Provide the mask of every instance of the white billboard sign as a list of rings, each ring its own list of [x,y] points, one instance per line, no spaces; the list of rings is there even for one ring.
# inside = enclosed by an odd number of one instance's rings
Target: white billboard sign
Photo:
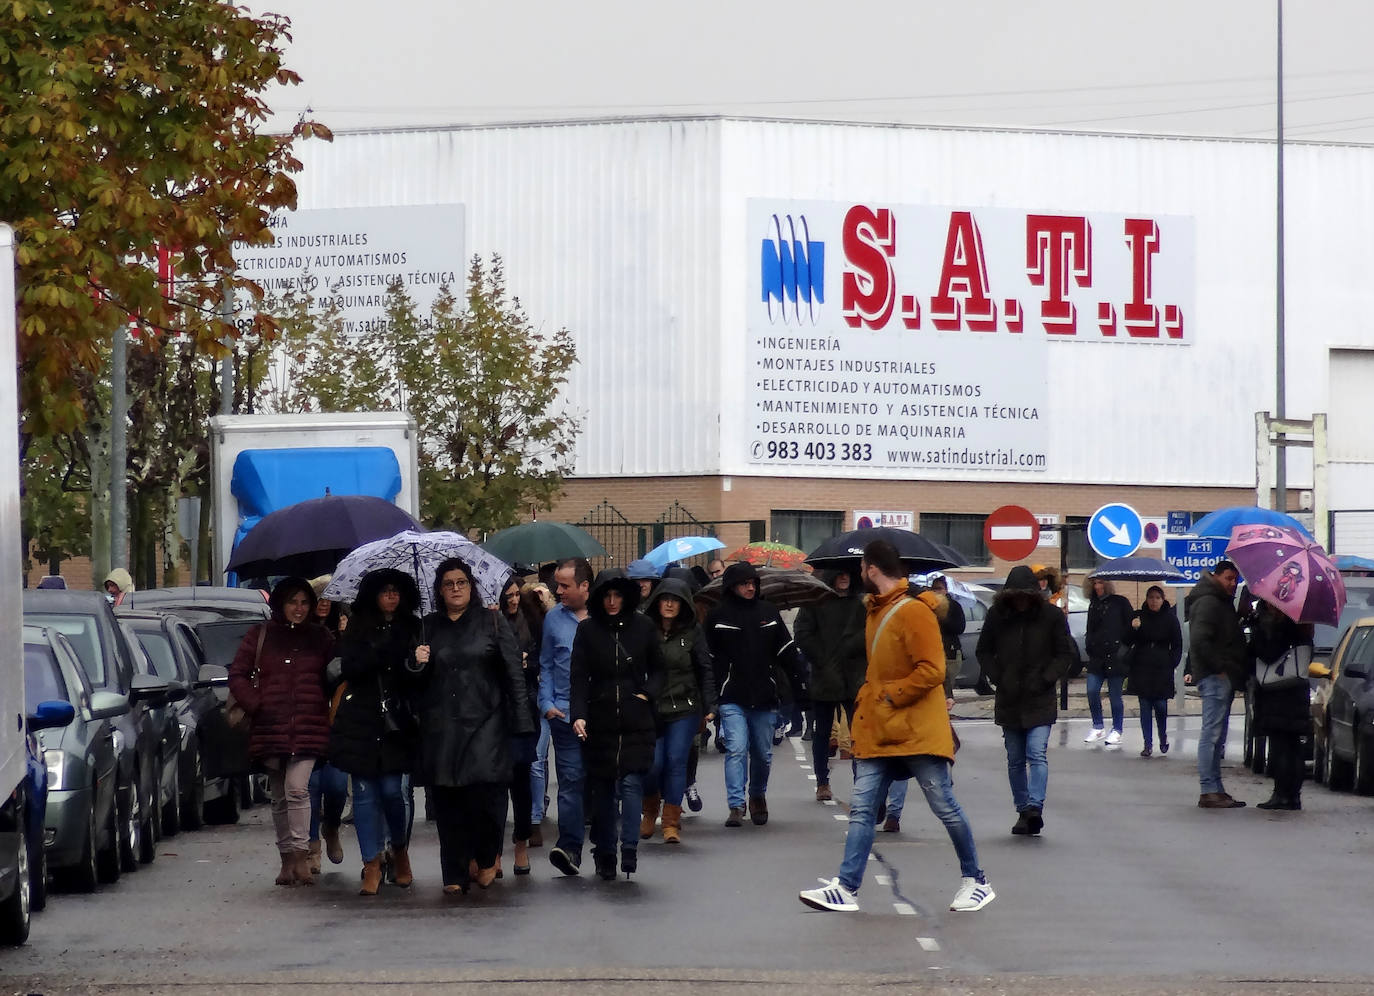
[[[881,527],[902,529],[910,531],[914,529],[915,516],[913,511],[888,511],[854,510],[854,529]]]

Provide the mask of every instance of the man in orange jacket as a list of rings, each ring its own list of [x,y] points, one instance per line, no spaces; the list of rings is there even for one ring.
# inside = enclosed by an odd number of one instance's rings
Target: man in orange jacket
[[[860,574],[868,595],[866,630],[867,672],[858,696],[852,728],[855,774],[844,857],[837,877],[798,895],[802,902],[820,910],[857,912],[857,896],[874,837],[875,809],[886,797],[893,779],[916,779],[934,815],[944,824],[959,858],[962,880],[949,909],[960,912],[979,911],[996,897],[979,864],[971,828],[953,793],[950,771],[956,745],[944,697],[945,653],[930,594],[909,597],[905,570],[893,545],[879,539],[865,546]]]

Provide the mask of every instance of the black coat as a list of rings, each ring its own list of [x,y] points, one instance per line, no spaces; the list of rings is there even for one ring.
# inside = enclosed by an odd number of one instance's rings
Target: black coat
[[[652,766],[657,735],[656,700],[664,688],[665,673],[659,637],[651,620],[635,610],[639,587],[618,569],[601,571],[593,585],[588,603],[588,617],[578,624],[571,652],[570,722],[584,720],[587,726],[582,759],[589,778],[611,779],[634,773],[646,773]],[[612,588],[620,589],[626,600],[615,616],[607,615],[602,601],[606,592]]]
[[[1264,736],[1286,733],[1309,734],[1312,728],[1309,685],[1305,682],[1294,686],[1272,689],[1256,684],[1254,690],[1254,731]],[[1251,672],[1255,670],[1257,661],[1277,661],[1292,647],[1313,642],[1310,627],[1300,626],[1276,610],[1268,609],[1257,613],[1253,623],[1249,644]]]
[[[1088,656],[1087,672],[1098,676],[1123,674],[1119,662],[1119,648],[1124,641],[1134,613],[1129,601],[1124,596],[1113,594],[1101,597],[1091,596],[1087,613],[1085,643]]]
[[[418,732],[405,675],[419,637],[419,619],[399,614],[391,623],[356,624],[347,628],[341,639],[340,654],[343,679],[347,684],[332,724],[328,753],[329,760],[336,768],[358,777],[374,779],[382,775],[407,773],[412,769],[418,744]],[[389,717],[383,713],[383,702],[388,706]]]
[[[759,597],[743,600],[732,589],[745,578],[757,576],[751,564],[737,563],[728,567],[722,579],[723,598],[707,617],[705,627],[713,661],[718,702],[755,710],[775,709],[784,695],[794,699],[804,699],[808,696],[806,666],[800,652],[777,608]],[[790,689],[779,688],[779,676],[791,682]]]
[[[524,678],[514,635],[499,613],[473,604],[455,621],[444,612],[432,613],[423,620],[422,629],[431,651],[427,665],[412,663],[416,684],[415,700],[420,720],[420,748],[416,771],[416,783],[450,787],[509,783],[513,763],[509,747],[510,736],[534,732]]]
[[[1077,657],[1062,610],[1035,593],[1024,609],[1015,608],[1016,592],[1003,589],[996,598],[985,619],[976,650],[982,673],[996,685],[994,719],[998,725],[1008,729],[1025,730],[1054,723],[1057,717],[1057,682],[1065,676]]]
[[[1189,625],[1189,670],[1196,682],[1213,675],[1224,674],[1229,678],[1233,689],[1239,690],[1243,686],[1248,666],[1248,647],[1232,597],[1209,572],[1204,574],[1185,598],[1185,617]]]
[[[685,582],[674,578],[666,578],[654,589],[645,615],[653,624],[660,643],[664,666],[665,683],[656,703],[659,719],[665,723],[689,715],[705,715],[716,710],[714,682],[710,654],[704,633],[692,614],[692,592]],[[675,626],[664,634],[657,609],[662,596],[672,596],[682,603],[681,620],[684,624]]]
[[[795,620],[795,639],[810,667],[810,694],[815,701],[854,703],[859,687],[863,684],[866,672],[865,631],[867,613],[861,595],[852,588],[849,595],[801,608]]]
[[[1143,606],[1134,616],[1140,620],[1139,628],[1128,627],[1124,635],[1124,642],[1131,648],[1128,687],[1129,692],[1144,698],[1171,698],[1175,693],[1175,673],[1182,654],[1182,639],[1181,628],[1174,607],[1166,601],[1156,613]]]

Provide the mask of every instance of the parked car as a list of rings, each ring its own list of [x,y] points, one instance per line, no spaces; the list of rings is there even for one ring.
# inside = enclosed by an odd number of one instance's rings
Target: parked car
[[[254,588],[203,586],[148,589],[127,594],[121,604],[122,608],[140,611],[175,611],[189,622],[210,618],[239,618],[265,619],[270,617],[270,610],[267,602],[268,592]]]
[[[76,712],[69,702],[59,699],[44,699],[33,703],[27,698],[28,682],[26,673],[25,739],[26,747],[25,837],[30,879],[30,911],[41,911],[46,905],[50,871],[45,844],[45,819],[50,782],[49,773],[38,734],[44,730],[63,727],[73,720]]]
[[[216,689],[227,688],[227,668],[209,664],[195,630],[178,615],[168,612],[125,612],[122,606],[116,614],[130,628],[146,652],[156,675],[182,683],[188,694],[176,705],[181,737],[180,766],[177,778],[179,792],[169,797],[163,806],[163,825],[165,833],[199,829],[208,818],[212,822],[235,822],[238,817],[237,793],[232,790],[230,775],[238,773],[242,765],[225,756],[237,748],[238,735],[231,735],[224,717],[224,704]]]
[[[203,648],[207,664],[227,670],[248,631],[262,622],[259,618],[234,617],[213,619],[195,622],[192,627]],[[239,806],[245,809],[268,800],[265,776],[249,774],[251,769],[248,754],[248,737],[240,731],[230,731],[226,729],[219,757],[223,772],[236,776]],[[222,703],[227,699],[227,683],[216,691]],[[227,808],[223,819],[231,822]]]
[[[47,788],[45,809],[38,836],[44,847],[46,863],[60,884],[86,893],[94,890],[99,882],[113,882],[120,876],[116,734],[112,719],[129,711],[128,696],[93,689],[70,643],[58,631],[44,627],[24,626],[24,659],[26,703],[30,729],[35,731],[45,771]],[[67,703],[74,713],[66,724],[47,723],[43,717],[53,715],[52,704]]]
[[[1314,706],[1314,780],[1326,782],[1332,789],[1352,789],[1361,794],[1374,794],[1374,615],[1367,615],[1356,620],[1346,629],[1326,666],[1315,660],[1311,669],[1322,676],[1321,681],[1327,687],[1321,714]]]
[[[112,718],[117,759],[117,796],[120,864],[123,871],[130,872],[155,859],[154,806],[159,779],[158,764],[160,737],[149,706],[165,700],[169,686],[154,676],[137,673],[132,649],[103,593],[68,590],[24,590],[23,595],[24,622],[57,630],[68,639],[94,691],[104,691],[127,697],[130,708]]]
[[[167,695],[147,703],[155,731],[158,735],[157,758],[155,765],[156,793],[153,799],[152,825],[155,841],[170,834],[165,824],[165,816],[171,809],[175,813],[176,825],[170,832],[178,832],[180,828],[181,758],[184,732],[179,705],[187,696],[189,687],[173,673],[160,673],[136,634],[125,619],[119,618],[119,624],[133,655],[137,674],[163,680],[168,686]]]

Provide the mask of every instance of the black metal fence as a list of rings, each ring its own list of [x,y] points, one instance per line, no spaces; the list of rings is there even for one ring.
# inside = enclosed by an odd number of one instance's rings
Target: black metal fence
[[[604,501],[588,512],[577,525],[595,537],[609,553],[604,562],[595,566],[623,566],[633,560],[641,558],[651,550],[670,539],[685,536],[705,536],[718,537],[723,527],[748,525],[750,543],[766,538],[766,520],[700,520],[677,500],[653,522],[631,521],[608,501]]]

